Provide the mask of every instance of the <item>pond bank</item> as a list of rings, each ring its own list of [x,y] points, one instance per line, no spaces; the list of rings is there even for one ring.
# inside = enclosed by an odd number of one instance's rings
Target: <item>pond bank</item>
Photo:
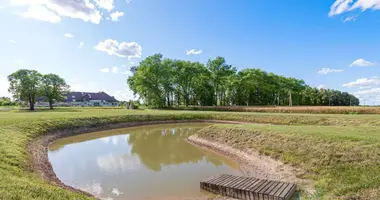
[[[98,131],[139,126],[159,124],[187,123],[213,123],[236,124],[243,124],[244,122],[229,121],[217,120],[168,120],[164,121],[148,121],[132,122],[128,122],[113,124],[107,124],[100,126],[96,127],[86,126],[74,128],[61,129],[57,130],[36,138],[31,141],[28,146],[28,150],[30,154],[30,162],[31,160],[30,168],[42,178],[50,183],[58,186],[67,190],[80,193],[85,195],[89,197],[95,197],[91,194],[86,192],[70,186],[66,185],[58,179],[54,171],[48,157],[48,146],[54,141],[61,138]]]
[[[221,143],[196,134],[189,137],[187,141],[194,145],[209,149],[221,154],[225,156],[233,159],[238,162],[241,169],[242,169],[245,176],[278,181],[288,182],[297,184],[297,187],[310,193],[314,192],[312,185],[312,181],[298,178],[295,176],[300,173],[303,173],[301,169],[298,169],[288,164],[285,164],[279,161],[274,159],[269,156],[261,155],[257,152],[253,151],[243,151],[236,148],[231,147],[230,145]]]

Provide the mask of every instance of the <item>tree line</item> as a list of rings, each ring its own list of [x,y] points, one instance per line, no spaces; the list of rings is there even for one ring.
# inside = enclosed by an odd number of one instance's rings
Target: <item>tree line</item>
[[[359,99],[349,93],[336,90],[326,89],[320,89],[307,85],[304,80],[268,73],[260,69],[244,69],[239,71],[234,67],[226,63],[226,60],[222,57],[217,57],[214,59],[209,59],[205,64],[198,62],[193,62],[182,60],[165,58],[160,54],[156,54],[148,57],[139,63],[139,65],[131,68],[132,76],[129,77],[127,81],[130,88],[146,105],[156,108],[160,108],[183,105],[186,106],[192,105],[201,106],[219,106],[242,105],[248,106],[263,105],[276,105],[281,106],[288,105],[331,106],[354,106],[359,105]]]
[[[19,102],[23,101],[28,103],[30,110],[34,110],[34,106],[36,101],[38,97],[44,97],[49,104],[50,109],[53,109],[53,103],[64,99],[64,94],[68,94],[70,86],[66,83],[64,79],[59,76],[55,74],[46,74],[44,75],[35,70],[21,69],[13,73],[8,76],[8,80],[10,85],[8,90],[13,96],[14,100]]]

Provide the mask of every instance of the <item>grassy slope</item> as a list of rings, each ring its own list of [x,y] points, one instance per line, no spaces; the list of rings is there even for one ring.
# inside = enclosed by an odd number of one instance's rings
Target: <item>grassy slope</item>
[[[304,177],[316,180],[316,186],[319,194],[329,199],[350,198],[360,197],[360,199],[380,199],[380,176],[378,172],[380,171],[380,135],[378,127],[348,127],[326,126],[291,126],[277,125],[268,126],[256,124],[250,124],[248,125],[216,125],[203,129],[198,133],[200,136],[221,142],[243,150],[251,149],[276,158],[288,163],[295,165],[305,170],[305,174],[300,175]]]
[[[345,125],[343,126],[353,125],[347,129],[352,129],[351,134],[354,139],[347,140],[351,142],[372,141],[371,145],[377,145],[377,136],[375,130],[380,124],[380,116],[372,115],[360,115],[356,116],[342,115],[313,115],[301,114],[235,113],[172,111],[133,111],[106,109],[71,109],[59,109],[55,111],[28,112],[22,111],[4,111],[0,112],[0,175],[1,179],[0,190],[0,199],[87,199],[84,196],[63,190],[58,187],[47,184],[31,171],[29,166],[28,153],[26,147],[28,142],[33,138],[46,133],[54,129],[70,128],[81,126],[99,126],[104,124],[131,121],[177,119],[212,119],[245,121],[261,123],[289,124]],[[285,127],[298,133],[299,129],[303,130],[303,128],[288,126],[268,126],[283,131]],[[373,159],[368,156],[370,152],[380,154],[377,152],[372,152],[369,148],[367,157],[363,157],[365,163],[369,162],[368,166],[372,166]],[[301,138],[297,134],[289,135],[288,140],[294,142]],[[334,157],[334,153],[330,153],[321,158],[321,159],[327,162]],[[371,137],[364,140],[360,134],[355,134],[356,129],[361,131]],[[289,162],[291,162],[291,151],[288,152],[284,151],[283,154],[289,157]],[[349,188],[345,190],[339,190],[342,194],[352,190]],[[307,141],[311,144],[315,142],[313,137]],[[328,135],[331,131],[325,131],[326,137],[330,138]],[[263,129],[268,128],[265,126],[259,126]],[[277,134],[275,138],[282,138]],[[283,155],[277,151],[278,156]],[[306,156],[309,152],[303,152]],[[271,152],[267,150],[261,152]],[[326,127],[333,129],[335,127]],[[256,144],[255,141],[250,144]],[[374,174],[372,177],[377,178]],[[352,148],[357,150],[361,149]]]

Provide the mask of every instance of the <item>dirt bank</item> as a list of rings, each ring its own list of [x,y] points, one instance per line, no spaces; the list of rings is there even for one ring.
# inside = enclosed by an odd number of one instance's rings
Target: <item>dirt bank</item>
[[[297,178],[296,176],[298,173],[302,173],[302,170],[298,169],[267,156],[260,155],[258,152],[247,152],[236,149],[224,144],[218,142],[212,141],[202,138],[197,135],[191,135],[187,140],[191,143],[195,145],[210,149],[225,156],[229,157],[233,159],[239,163],[240,167],[243,171],[244,175],[250,177],[288,182],[296,183],[298,188],[309,193],[314,193],[311,180],[306,180]]]
[[[245,122],[228,121],[214,120],[169,120],[167,121],[156,121],[134,122],[129,122],[113,124],[109,124],[104,126],[96,127],[85,127],[73,128],[58,130],[48,133],[40,137],[34,139],[29,143],[28,148],[30,155],[30,166],[31,170],[38,174],[42,178],[47,181],[51,184],[59,186],[63,188],[74,192],[78,192],[86,195],[90,197],[95,197],[89,193],[72,187],[67,185],[60,181],[53,170],[52,166],[48,158],[48,148],[49,144],[58,139],[71,136],[93,132],[98,131],[113,129],[130,127],[148,125],[158,124],[181,123],[195,123],[199,122],[212,123],[218,123],[241,124]]]

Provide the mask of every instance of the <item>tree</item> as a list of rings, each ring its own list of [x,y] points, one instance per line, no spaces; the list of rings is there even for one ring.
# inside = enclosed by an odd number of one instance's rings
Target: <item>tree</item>
[[[29,109],[34,111],[34,107],[35,101],[38,96],[39,95],[42,75],[38,72],[34,70],[21,69],[17,71],[8,76],[8,80],[10,84],[8,91],[13,95],[14,99],[19,100],[25,101],[29,103]]]
[[[158,108],[163,107],[172,107],[174,104],[187,106],[192,105],[210,106],[215,105],[276,105],[280,106],[303,105],[329,105],[334,106],[355,105],[359,105],[359,100],[354,96],[345,92],[334,90],[313,88],[305,84],[304,80],[277,75],[273,73],[268,73],[260,69],[248,68],[237,72],[236,68],[228,65],[223,57],[208,60],[206,65],[201,63],[175,59],[163,58],[161,54],[157,54],[148,57],[137,66],[130,69],[133,75],[129,77],[128,82],[130,88],[149,106]]]
[[[41,85],[41,94],[49,104],[50,109],[53,109],[53,103],[60,101],[64,99],[64,95],[68,93],[69,91],[70,86],[66,84],[65,80],[59,76],[55,74],[47,74],[42,76]]]

